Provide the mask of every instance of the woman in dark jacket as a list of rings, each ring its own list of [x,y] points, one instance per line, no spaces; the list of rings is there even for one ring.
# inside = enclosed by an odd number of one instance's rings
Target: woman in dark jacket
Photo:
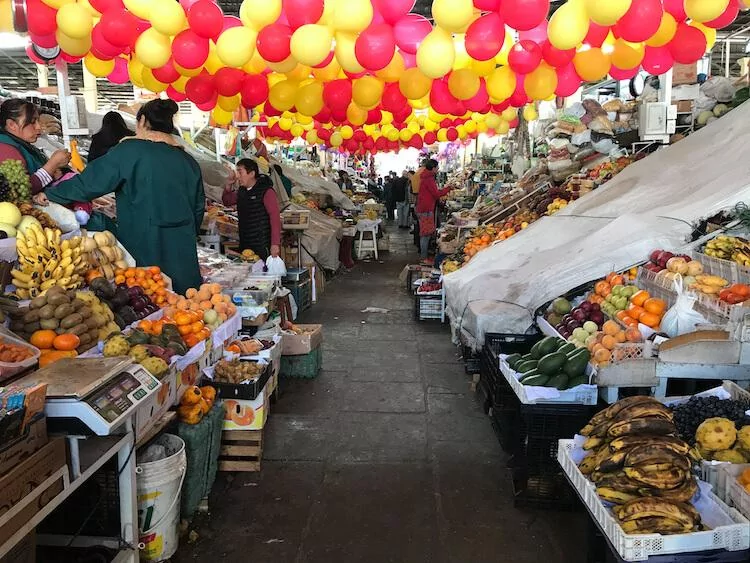
[[[101,129],[93,136],[87,159],[89,163],[102,156],[119,143],[123,138],[133,136],[135,133],[128,128],[122,116],[118,112],[110,111],[104,116]]]

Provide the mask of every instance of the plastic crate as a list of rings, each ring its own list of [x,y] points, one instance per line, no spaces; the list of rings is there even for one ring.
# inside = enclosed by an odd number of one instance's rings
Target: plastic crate
[[[534,344],[542,339],[543,335],[539,333],[531,334],[516,334],[494,333],[487,333],[485,336],[485,347],[493,354],[496,365],[500,354],[504,354],[508,355],[516,353],[524,355],[529,352]]]
[[[439,320],[442,322],[444,319],[444,314],[445,303],[444,294],[438,295],[423,295],[415,294],[415,316],[418,321],[431,320]]]
[[[559,440],[558,460],[572,484],[576,488],[592,516],[596,521],[618,553],[625,561],[647,561],[651,556],[698,552],[705,550],[725,549],[733,552],[750,549],[750,522],[738,511],[728,506],[712,493],[708,494],[707,502],[713,504],[712,509],[721,511],[735,523],[731,525],[721,526],[711,530],[666,536],[658,534],[632,535],[625,533],[609,509],[602,502],[596,493],[595,485],[582,474],[570,455],[573,449],[573,440]]]
[[[467,375],[479,374],[481,370],[481,354],[473,351],[471,347],[467,346],[462,346],[462,355],[464,362],[465,371]]]
[[[574,492],[558,467],[557,471],[546,474],[531,474],[524,468],[514,468],[510,470],[514,496],[514,506],[518,508],[527,508],[561,510],[570,511],[575,509],[578,503]]]
[[[322,348],[319,347],[307,354],[302,355],[282,356],[280,373],[282,377],[294,378],[311,379],[317,377],[322,366]]]
[[[295,283],[286,285],[285,287],[290,290],[292,296],[293,296],[298,308],[298,313],[309,309],[312,305],[312,283],[310,279],[298,284]]]
[[[598,389],[596,385],[580,385],[571,389],[559,391],[549,388],[551,392],[556,392],[559,396],[547,398],[530,398],[527,392],[527,387],[520,382],[518,378],[518,373],[511,369],[502,357],[499,361],[500,371],[503,375],[505,379],[518,397],[522,404],[544,404],[553,403],[572,404],[595,405],[598,401]],[[590,381],[593,374],[593,369],[590,364],[585,368]]]
[[[736,509],[746,517],[750,517],[750,494],[737,480],[743,471],[750,468],[750,464],[722,464],[719,469],[719,473],[722,475],[725,486],[726,495],[725,502]]]

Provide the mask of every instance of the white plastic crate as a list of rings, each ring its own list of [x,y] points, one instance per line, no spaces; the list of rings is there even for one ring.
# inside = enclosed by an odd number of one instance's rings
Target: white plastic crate
[[[440,319],[438,320],[444,321],[445,309],[445,304],[444,293],[439,295],[425,295],[415,294],[415,298],[417,301],[417,312],[419,320]]]
[[[673,535],[648,534],[640,535],[631,535],[624,532],[609,508],[605,506],[596,493],[595,485],[583,475],[570,455],[575,445],[573,440],[559,440],[558,461],[574,486],[579,492],[590,513],[596,520],[620,556],[627,561],[644,561],[653,556],[695,552],[720,549],[731,551],[745,550],[750,548],[750,523],[739,511],[726,505],[723,501],[711,492],[705,500],[711,511],[721,513],[734,523],[704,531]]]
[[[750,468],[750,462],[743,464],[723,464],[719,467],[719,471],[721,478],[725,485],[726,493],[726,498],[725,502],[729,505],[736,508],[747,518],[750,514],[750,495],[737,480],[744,470]]]
[[[523,405],[524,404],[535,404],[558,403],[573,404],[596,405],[598,398],[598,389],[596,385],[581,385],[571,389],[561,391],[554,388],[543,387],[545,394],[552,395],[544,398],[531,398],[526,389],[534,389],[535,387],[523,385],[519,380],[519,374],[510,367],[502,356],[499,360],[499,367],[501,372]],[[586,367],[586,373],[589,377],[590,382],[593,371],[590,364]],[[554,397],[555,393],[559,396]]]

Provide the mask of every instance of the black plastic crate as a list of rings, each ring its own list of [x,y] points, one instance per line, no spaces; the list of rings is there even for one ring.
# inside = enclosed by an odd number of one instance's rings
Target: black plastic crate
[[[473,375],[481,372],[481,352],[479,353],[475,352],[471,347],[463,345],[462,347],[462,356],[464,361],[465,371],[467,375]]]
[[[514,499],[514,507],[521,508],[552,509],[563,511],[570,511],[577,510],[580,505],[580,501],[575,494],[560,469],[556,473],[538,474],[528,471],[524,468],[510,468]]]
[[[487,333],[485,336],[485,346],[491,353],[494,357],[496,365],[500,354],[510,355],[515,353],[524,354],[528,353],[534,344],[543,338],[541,333],[529,334]]]
[[[267,364],[263,372],[255,379],[246,383],[240,384],[217,382],[203,375],[203,380],[204,384],[213,386],[216,390],[216,398],[227,399],[231,399],[254,400],[260,394],[273,373],[273,368],[272,364]],[[254,361],[252,360],[240,360],[243,361]]]

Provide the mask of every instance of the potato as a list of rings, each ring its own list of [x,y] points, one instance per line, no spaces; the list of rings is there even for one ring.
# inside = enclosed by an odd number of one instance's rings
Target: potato
[[[72,328],[77,325],[81,325],[84,320],[81,314],[77,313],[74,313],[69,315],[62,320],[60,324],[61,328],[66,329]]]
[[[75,312],[72,306],[68,303],[64,303],[56,307],[54,316],[58,319],[63,319],[68,316]]]
[[[39,315],[40,319],[48,319],[55,318],[55,314],[56,306],[52,304],[47,304],[39,310]]]

